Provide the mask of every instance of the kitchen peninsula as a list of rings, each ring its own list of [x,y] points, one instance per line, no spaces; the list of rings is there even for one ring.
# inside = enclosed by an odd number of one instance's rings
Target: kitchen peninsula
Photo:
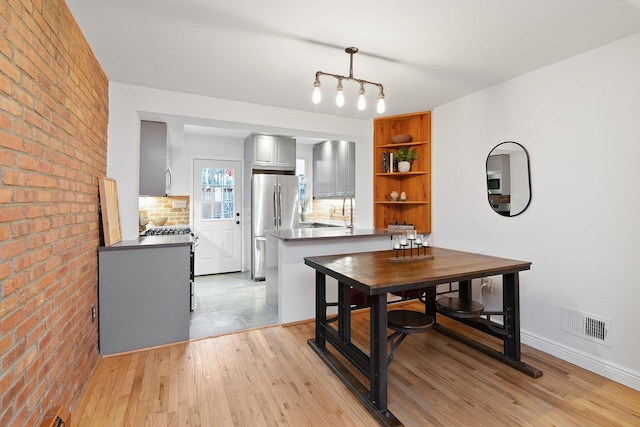
[[[303,228],[267,231],[266,270],[266,301],[268,306],[278,313],[279,323],[284,324],[315,318],[315,272],[304,264],[304,257],[355,253],[389,249],[391,236],[398,233],[385,230],[341,227],[324,227],[322,228]],[[338,288],[336,279],[327,278],[327,294],[329,299],[334,298],[337,302]]]

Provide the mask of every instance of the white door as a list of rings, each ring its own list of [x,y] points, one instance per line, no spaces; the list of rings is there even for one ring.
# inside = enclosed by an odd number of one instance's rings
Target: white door
[[[240,271],[241,267],[242,241],[241,211],[242,203],[242,178],[241,161],[194,159],[193,170],[193,225],[199,239],[199,245],[195,247],[195,275],[204,275]]]

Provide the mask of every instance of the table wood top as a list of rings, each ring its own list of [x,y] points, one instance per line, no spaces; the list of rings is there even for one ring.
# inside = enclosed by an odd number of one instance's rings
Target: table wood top
[[[399,263],[393,263],[387,260],[395,256],[394,250],[309,257],[305,257],[305,264],[371,295],[401,290],[405,290],[480,277],[512,273],[530,269],[531,262],[510,259],[434,247],[428,247],[426,253],[433,255],[433,259]]]

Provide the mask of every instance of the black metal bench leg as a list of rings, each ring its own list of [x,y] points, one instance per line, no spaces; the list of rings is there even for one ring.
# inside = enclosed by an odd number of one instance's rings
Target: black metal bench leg
[[[389,366],[392,361],[397,348],[402,342],[406,337],[407,335],[400,332],[395,332],[388,336],[388,341],[392,343],[391,351],[387,360],[387,366]],[[394,339],[398,337],[399,336],[400,336],[398,339]]]

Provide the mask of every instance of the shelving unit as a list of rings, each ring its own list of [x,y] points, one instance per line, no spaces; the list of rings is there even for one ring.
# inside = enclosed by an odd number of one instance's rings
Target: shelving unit
[[[431,233],[431,112],[421,112],[396,116],[382,117],[374,119],[374,224],[375,228],[387,228],[389,224],[413,224],[418,233],[425,234]],[[382,161],[383,153],[394,152],[402,146],[414,148],[418,156],[412,163],[410,171],[405,173],[397,172],[382,172]],[[408,134],[412,136],[412,142],[396,144],[391,143],[390,136]],[[392,201],[389,194],[393,191],[406,192],[408,201]]]

